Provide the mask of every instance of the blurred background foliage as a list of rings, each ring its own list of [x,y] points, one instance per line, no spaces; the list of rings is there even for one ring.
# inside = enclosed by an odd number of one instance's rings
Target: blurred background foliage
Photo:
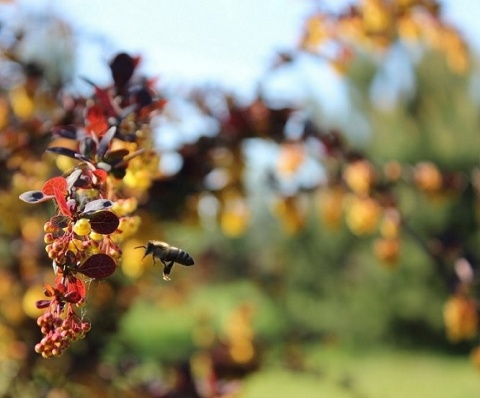
[[[77,98],[72,82],[75,72],[75,38],[67,24],[53,16],[26,20],[19,26],[3,20],[0,31],[0,309],[0,396],[63,397],[97,396],[208,397],[326,396],[330,397],[421,396],[426,397],[471,396],[480,390],[480,379],[466,359],[471,352],[473,363],[479,366],[478,341],[479,178],[480,128],[478,86],[478,58],[438,19],[437,31],[445,35],[442,46],[406,41],[395,21],[415,13],[412,4],[438,17],[436,1],[365,1],[358,16],[353,8],[327,22],[318,15],[306,20],[304,38],[296,49],[279,54],[264,80],[277,73],[300,73],[294,66],[301,62],[317,63],[325,56],[317,50],[332,22],[341,28],[332,38],[341,48],[327,63],[342,76],[351,105],[337,121],[312,97],[302,107],[285,97],[274,103],[259,86],[258,97],[246,105],[225,88],[195,87],[182,98],[165,92],[170,105],[158,120],[158,135],[166,125],[181,132],[185,106],[214,124],[201,125],[195,139],[177,134],[175,151],[159,151],[160,160],[178,162],[177,170],[160,169],[147,195],[139,196],[140,231],[123,246],[123,266],[107,281],[91,282],[86,314],[93,326],[86,339],[75,343],[60,359],[37,359],[33,349],[37,337],[35,300],[42,298],[43,284],[52,277],[44,250],[42,225],[52,211],[47,204],[33,208],[18,201],[20,192],[41,188],[44,181],[65,169],[64,159],[44,154],[52,127],[63,123]],[[197,264],[192,268],[175,267],[172,282],[164,283],[160,270],[133,248],[151,239],[162,239],[191,253]],[[344,29],[357,26],[358,18],[366,24],[359,48],[343,47]],[[382,15],[394,3],[400,8],[384,21]],[[422,19],[411,19],[414,32]],[[41,58],[32,50],[41,43]]]

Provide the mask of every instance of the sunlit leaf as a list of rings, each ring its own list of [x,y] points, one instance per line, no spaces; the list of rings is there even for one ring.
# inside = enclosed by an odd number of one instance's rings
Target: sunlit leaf
[[[104,135],[99,143],[97,151],[97,155],[101,157],[105,154],[110,144],[110,143],[114,136],[116,132],[116,126],[112,126]]]
[[[59,209],[62,214],[67,216],[71,216],[71,212],[70,208],[67,203],[64,196],[62,195],[57,191],[56,192],[55,196],[57,204],[57,205]]]
[[[106,235],[113,233],[118,227],[119,223],[119,219],[113,212],[109,211],[99,211],[87,217],[89,218],[91,227],[95,232]]]
[[[92,278],[99,279],[105,278],[113,274],[116,268],[116,264],[113,258],[103,253],[99,253],[91,256],[78,268],[78,272]]]
[[[46,182],[42,190],[44,194],[53,196],[55,197],[57,205],[61,213],[66,216],[71,216],[71,212],[70,208],[67,203],[65,197],[67,193],[67,180],[62,177],[54,177]]]
[[[75,169],[67,178],[67,189],[70,190],[75,184],[82,174],[82,170],[80,169]]]
[[[70,281],[68,288],[68,292],[72,292],[73,291],[77,292],[80,296],[82,298],[86,297],[87,290],[85,282],[81,279],[75,278],[75,280],[74,281]]]
[[[55,195],[56,190],[57,191],[62,194],[66,194],[68,185],[67,180],[63,177],[55,177],[46,181],[42,189],[42,192],[47,195]]]
[[[108,177],[108,173],[104,170],[100,169],[95,169],[93,172],[93,173],[98,179],[97,184],[101,184],[105,182],[106,181]]]
[[[113,204],[110,200],[102,199],[97,199],[87,203],[83,211],[83,215],[84,214],[92,213],[97,211],[104,210],[111,207]]]
[[[108,173],[112,170],[112,166],[109,164],[105,162],[98,162],[96,166],[98,167],[98,170],[102,170]]]
[[[44,201],[52,199],[52,196],[46,195],[43,192],[39,191],[29,191],[22,193],[19,197],[21,200],[27,203],[37,203],[44,202]]]
[[[109,126],[108,122],[101,107],[98,105],[93,105],[87,109],[86,116],[86,121],[88,122],[86,126],[87,130],[94,133],[99,136],[104,134],[108,130]]]

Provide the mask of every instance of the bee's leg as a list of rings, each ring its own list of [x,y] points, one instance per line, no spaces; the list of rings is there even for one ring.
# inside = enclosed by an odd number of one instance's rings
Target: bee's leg
[[[173,266],[174,262],[175,261],[172,261],[168,263],[163,260],[162,261],[162,262],[164,266],[163,275],[163,279],[166,280],[170,280],[169,275]]]
[[[153,265],[156,265],[155,257],[156,256],[152,255],[153,263]]]

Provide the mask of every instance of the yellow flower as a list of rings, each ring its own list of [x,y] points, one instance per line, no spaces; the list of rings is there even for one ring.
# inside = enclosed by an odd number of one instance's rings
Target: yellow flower
[[[89,220],[84,218],[82,218],[77,221],[73,227],[73,232],[78,235],[80,236],[84,236],[90,234],[91,230],[91,226]]]

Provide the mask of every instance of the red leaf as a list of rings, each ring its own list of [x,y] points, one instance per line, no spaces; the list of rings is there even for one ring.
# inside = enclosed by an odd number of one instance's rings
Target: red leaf
[[[68,293],[76,292],[83,299],[86,295],[86,291],[87,291],[85,283],[81,279],[75,278],[73,280],[69,280],[68,288],[67,289]]]
[[[152,113],[163,109],[167,102],[167,101],[163,99],[158,99],[160,100],[156,100],[149,104],[141,108],[139,112],[139,118],[143,119],[150,115]]]
[[[99,169],[95,169],[93,172],[93,173],[98,179],[99,180],[95,183],[98,184],[103,184],[106,180],[108,178],[108,174],[105,170]]]
[[[59,191],[55,190],[55,196],[57,204],[58,207],[61,213],[66,216],[72,216],[71,211],[68,205],[67,204],[64,194],[60,193]]]
[[[103,111],[99,105],[94,105],[87,109],[86,119],[88,123],[87,124],[86,128],[89,133],[93,132],[98,136],[102,136],[109,129],[109,125]]]
[[[96,86],[94,86],[95,91],[95,95],[96,95],[100,103],[101,104],[108,115],[108,117],[117,117],[119,113],[117,109],[116,110],[117,106],[111,94],[109,89],[102,89]]]
[[[79,303],[82,298],[78,292],[76,291],[71,291],[73,292],[69,292],[63,296],[64,301],[70,303],[75,303],[73,304]]]
[[[106,235],[113,233],[118,227],[119,223],[119,219],[116,214],[110,211],[99,211],[89,216],[91,228],[96,232],[101,234]]]
[[[55,195],[55,191],[57,191],[64,195],[67,193],[67,188],[68,184],[66,179],[63,177],[55,177],[46,181],[42,189],[42,191],[45,195],[49,195],[51,196]]]
[[[48,284],[45,284],[44,293],[46,297],[53,297],[55,295],[55,291],[54,287],[50,284],[46,283]]]
[[[114,272],[116,268],[116,264],[112,257],[102,253],[98,253],[100,254],[95,254],[90,257],[78,268],[78,272],[95,279],[105,278],[109,276]]]

